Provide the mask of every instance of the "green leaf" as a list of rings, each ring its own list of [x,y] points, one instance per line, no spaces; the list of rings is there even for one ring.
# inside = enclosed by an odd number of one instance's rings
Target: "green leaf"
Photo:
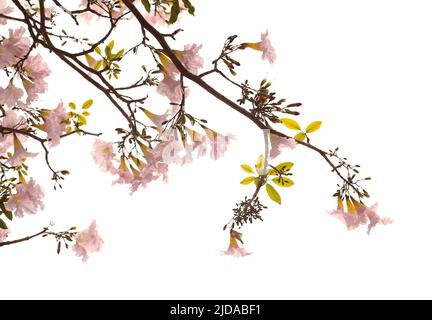
[[[271,180],[277,185],[281,187],[291,187],[294,183],[291,179],[284,177],[277,177]]]
[[[194,15],[195,9],[194,7],[189,0],[183,0],[183,2],[184,6],[188,9],[188,13],[192,15]]]
[[[101,55],[101,51],[99,47],[97,47],[93,50],[98,54]]]
[[[76,106],[74,102],[71,102],[67,105],[69,105],[70,109],[75,110],[76,110]]]
[[[82,104],[82,109],[86,109],[85,110],[90,108],[92,106],[93,102],[93,101],[94,100],[90,99],[86,101],[85,101],[83,105]]]
[[[255,181],[256,178],[252,176],[248,177],[247,177],[240,182],[240,184],[245,185],[247,185]]]
[[[274,187],[267,183],[266,188],[267,193],[271,200],[272,200],[278,203],[279,204],[281,204],[281,198],[279,194],[275,189]]]
[[[123,55],[125,51],[125,49],[121,49],[120,51],[116,53],[113,57],[113,60],[120,60],[120,59]],[[114,65],[117,66],[118,68],[118,65]]]
[[[288,128],[294,130],[301,130],[301,128],[299,124],[294,120],[289,118],[285,118],[281,119],[282,123]]]
[[[316,131],[321,127],[322,121],[315,121],[311,123],[307,126],[306,131],[306,133],[311,133]]]
[[[180,12],[179,0],[174,0],[173,4],[171,8],[171,13],[169,21],[169,24],[174,24],[177,20],[178,16]]]
[[[149,0],[141,0],[141,1],[144,6],[146,11],[149,13],[151,9],[151,6]]]
[[[297,134],[294,137],[295,140],[301,141],[305,140],[306,136],[307,135],[303,132],[301,132]]]
[[[93,67],[94,70],[97,71],[99,70],[102,65],[102,60],[98,60]]]
[[[253,174],[254,172],[252,168],[248,165],[244,164],[242,164],[241,167],[242,169],[248,173],[249,173]]]
[[[114,40],[112,40],[112,42],[111,40],[107,46],[111,51],[113,49],[115,44]]]
[[[287,172],[292,169],[292,168],[294,164],[295,163],[289,162],[283,162],[276,166],[276,170],[277,169],[283,173]]]
[[[7,225],[6,224],[1,218],[0,220],[0,229],[8,229]]]
[[[13,216],[12,212],[6,209],[4,199],[2,199],[2,201],[0,203],[0,208],[2,213],[5,214],[6,218],[7,217],[11,222],[13,218]]]

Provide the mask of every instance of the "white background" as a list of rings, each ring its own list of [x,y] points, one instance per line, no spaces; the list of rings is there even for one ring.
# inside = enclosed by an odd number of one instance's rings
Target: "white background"
[[[232,34],[239,34],[241,41],[259,41],[260,33],[268,29],[279,58],[274,66],[269,66],[256,51],[244,52],[237,56],[242,62],[239,79],[258,83],[264,76],[272,81],[279,95],[291,101],[305,103],[298,121],[305,124],[313,120],[323,120],[322,129],[313,135],[313,142],[325,149],[339,146],[343,154],[362,166],[362,172],[373,177],[367,188],[372,196],[369,204],[379,201],[379,214],[394,218],[394,224],[386,227],[378,226],[368,237],[364,229],[348,232],[341,223],[325,213],[336,206],[332,194],[336,188],[337,179],[320,156],[302,148],[285,152],[277,160],[295,162],[294,173],[295,186],[282,192],[283,206],[278,206],[265,199],[269,207],[262,222],[244,228],[245,247],[254,254],[240,260],[218,254],[228,246],[227,234],[221,228],[231,216],[233,204],[254,190],[238,183],[245,175],[238,166],[242,163],[253,164],[262,149],[261,133],[249,122],[193,85],[189,103],[191,113],[205,116],[216,130],[223,133],[232,132],[237,137],[222,160],[215,162],[202,158],[189,165],[171,168],[169,185],[158,181],[130,196],[126,186],[111,186],[112,177],[99,171],[94,164],[90,154],[93,138],[71,138],[51,152],[56,168],[68,168],[72,173],[59,193],[52,191],[48,170],[38,160],[33,163],[33,175],[46,189],[46,210],[36,215],[13,221],[11,239],[35,232],[53,220],[59,230],[74,225],[84,229],[94,217],[105,242],[102,252],[92,255],[88,263],[83,263],[69,251],[57,256],[53,239],[41,239],[0,249],[0,298],[92,298],[187,299],[414,298],[431,298],[431,219],[429,129],[432,102],[431,87],[432,61],[430,1],[335,1],[237,1],[221,0],[217,1],[196,1],[196,18],[183,18],[181,26],[187,30],[179,36],[178,49],[185,43],[202,43],[207,65],[217,56],[225,38]],[[112,111],[112,106],[83,80],[57,62],[56,58],[49,58],[54,63],[50,84],[53,91],[39,102],[53,108],[59,100],[81,102],[89,98],[95,98],[89,129],[95,131],[104,130],[108,140],[113,128],[124,125],[123,120]],[[117,38],[139,37],[139,30],[132,21],[127,27],[118,30]],[[238,93],[212,78],[208,79],[236,99]],[[157,98],[153,110],[164,110],[167,100]],[[123,77],[135,78],[124,71]]]

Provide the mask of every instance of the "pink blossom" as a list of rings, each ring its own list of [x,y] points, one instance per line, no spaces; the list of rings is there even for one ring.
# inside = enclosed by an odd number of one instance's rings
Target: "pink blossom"
[[[10,232],[10,230],[8,229],[0,229],[0,243],[4,242],[7,238]]]
[[[222,157],[223,157],[228,148],[230,141],[231,140],[235,138],[233,135],[229,134],[226,136],[220,134],[206,127],[205,131],[208,139],[207,140],[207,144],[211,147],[210,154],[210,158],[213,160],[217,160]]]
[[[9,38],[5,39],[0,46],[0,69],[5,67],[14,65],[16,63],[28,53],[30,46],[30,42],[28,38],[24,36],[25,30],[23,26],[18,29],[9,29]]]
[[[274,48],[272,45],[268,36],[268,31],[267,29],[266,33],[262,33],[261,36],[261,42],[259,43],[259,47],[262,52],[262,58],[263,60],[267,60],[272,64],[275,62],[276,58],[276,53]]]
[[[27,93],[27,104],[37,99],[39,94],[43,93],[47,90],[48,86],[47,82],[44,80],[50,73],[48,66],[43,60],[41,55],[37,54],[26,59],[23,65],[24,69],[28,75],[28,79],[24,80],[23,83],[25,89]]]
[[[93,153],[92,151],[93,158],[96,163],[101,169],[103,171],[108,172],[115,173],[116,170],[113,165],[113,161],[115,156],[114,153],[113,148],[111,143],[106,142],[99,139],[96,139],[94,144],[93,147]]]
[[[287,147],[293,149],[295,148],[297,143],[296,143],[295,139],[291,138],[288,139],[274,134],[270,134],[270,144],[271,142],[270,158],[273,159],[277,157],[281,152],[283,147]]]
[[[22,117],[17,117],[15,110],[7,110],[4,117],[1,119],[0,124],[3,127],[7,128],[20,129],[24,129],[26,126],[26,120]],[[0,152],[1,154],[5,153],[7,149],[13,145],[13,134],[11,133],[3,134],[3,132],[0,136]],[[17,135],[21,141],[25,141],[27,137],[23,135]]]
[[[43,209],[44,205],[42,202],[42,198],[44,197],[44,193],[42,188],[40,185],[36,184],[34,180],[30,179],[29,183],[22,183],[16,186],[16,192],[8,201],[5,206],[7,210],[14,211],[15,217],[23,217],[25,213],[32,214],[36,214],[39,209]]]
[[[89,228],[81,232],[77,233],[76,238],[76,242],[72,249],[76,252],[76,257],[82,257],[82,261],[84,262],[88,261],[89,255],[91,253],[99,251],[102,249],[103,241],[99,235],[97,229],[96,221],[94,221],[90,224]]]
[[[202,47],[202,45],[198,46],[197,44],[191,44],[193,45],[187,44],[189,45],[185,45],[184,49],[185,50],[178,53],[178,56],[180,60],[187,70],[194,74],[197,74],[199,69],[203,67],[204,63],[204,59],[198,54],[199,51]]]
[[[13,8],[7,5],[6,1],[4,0],[0,0],[0,14],[7,15],[12,12],[13,12]],[[4,25],[7,23],[7,19],[5,18],[1,18],[0,16],[0,25]]]
[[[227,250],[222,252],[223,255],[230,255],[234,257],[242,257],[252,254],[248,252],[244,249],[245,248],[239,246],[237,242],[241,242],[243,245],[242,237],[242,233],[240,233],[234,230],[230,230],[230,241],[229,246]]]
[[[145,16],[146,21],[150,23],[151,25],[156,26],[166,25],[168,20],[169,20],[169,13],[166,12],[163,8],[159,7],[158,7],[156,13],[153,9],[149,14],[148,12]]]
[[[161,115],[158,115],[151,112],[146,109],[144,109],[144,112],[149,119],[159,128],[162,127],[162,123],[164,123],[168,118],[168,112],[165,113]]]
[[[26,151],[21,142],[18,138],[16,134],[14,132],[13,136],[14,140],[14,152],[13,156],[9,159],[10,164],[13,166],[20,166],[25,158],[30,158],[34,157],[38,154],[36,153],[31,153]]]
[[[348,230],[353,230],[357,228],[361,225],[367,224],[369,222],[367,233],[370,234],[371,229],[375,226],[380,223],[384,225],[391,223],[393,221],[389,218],[380,218],[376,212],[377,208],[377,204],[371,207],[367,207],[362,203],[352,198],[345,199],[345,202],[347,207],[347,211],[344,210],[344,206],[341,198],[338,196],[338,202],[337,209],[328,213],[334,216],[343,222],[346,226]]]
[[[377,225],[377,224],[381,224],[385,225],[390,224],[394,221],[390,218],[386,217],[387,218],[382,218],[378,216],[377,212],[378,206],[377,202],[376,204],[369,208],[366,208],[365,213],[369,220],[368,230],[367,233],[370,234],[371,229]]]
[[[55,110],[48,110],[48,114],[45,118],[45,121],[43,127],[44,131],[46,131],[49,142],[50,147],[57,146],[60,142],[61,135],[68,129],[65,123],[68,119],[67,113],[63,103],[59,103]]]
[[[23,90],[14,86],[12,83],[8,83],[10,84],[4,90],[1,86],[0,89],[0,104],[4,104],[10,107],[11,107],[15,106],[18,101],[23,94]]]
[[[170,77],[165,77],[159,84],[157,90],[158,93],[162,95],[167,97],[171,102],[179,104],[181,102],[182,98],[182,89],[180,80],[176,80]]]

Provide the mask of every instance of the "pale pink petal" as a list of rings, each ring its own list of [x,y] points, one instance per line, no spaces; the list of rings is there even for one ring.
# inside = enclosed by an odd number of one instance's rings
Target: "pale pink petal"
[[[276,58],[276,53],[274,48],[272,45],[268,36],[268,31],[265,32],[267,33],[262,33],[261,36],[261,41],[259,44],[260,49],[262,52],[262,58],[263,60],[267,60],[272,64],[275,62]]]
[[[43,210],[44,206],[42,199],[44,197],[44,193],[42,188],[40,185],[36,184],[34,180],[30,179],[29,183],[22,183],[16,186],[16,193],[12,195],[8,201],[5,205],[6,209],[10,211],[14,212],[16,217],[23,217],[24,213],[31,214],[36,214],[38,210]]]
[[[83,262],[87,261],[90,253],[96,252],[101,250],[104,243],[102,239],[99,235],[97,229],[96,221],[94,221],[90,224],[89,228],[81,232],[77,233],[76,238],[76,242],[72,249],[76,252],[76,256],[81,257]]]
[[[270,158],[273,159],[277,157],[281,152],[283,147],[287,147],[291,149],[294,149],[298,143],[294,140],[296,139],[290,138],[288,139],[274,134],[270,134],[270,144],[271,142]]]

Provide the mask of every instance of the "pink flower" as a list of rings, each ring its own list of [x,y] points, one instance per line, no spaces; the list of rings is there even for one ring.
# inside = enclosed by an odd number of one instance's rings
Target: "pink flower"
[[[230,230],[230,241],[229,246],[227,250],[222,252],[223,255],[230,255],[234,257],[242,257],[252,254],[248,252],[243,248],[238,246],[238,241],[243,244],[242,237],[242,233],[240,233],[234,230]]]
[[[271,145],[270,156],[271,159],[276,158],[281,152],[283,147],[290,147],[288,148],[294,149],[295,148],[297,143],[296,143],[295,139],[291,138],[287,139],[274,134],[270,134],[270,141]]]
[[[99,139],[96,139],[94,144],[93,147],[93,153],[92,151],[93,158],[102,171],[108,172],[115,173],[116,169],[114,167],[112,162],[113,162],[115,156],[114,153],[113,148],[111,143],[106,142]]]
[[[4,104],[10,107],[11,107],[15,106],[18,101],[23,94],[23,90],[14,86],[12,83],[8,83],[10,84],[4,90],[1,86],[0,89],[0,104]]]
[[[44,205],[41,200],[44,196],[43,188],[35,182],[32,178],[28,183],[22,183],[16,186],[16,192],[8,201],[5,206],[7,210],[14,211],[15,217],[23,217],[25,213],[32,214],[36,214],[39,209],[43,209]]]
[[[387,217],[385,218],[380,218],[377,214],[378,205],[377,203],[372,206],[373,207],[367,208],[365,210],[365,215],[368,217],[369,221],[368,229],[367,233],[370,234],[371,229],[377,225],[377,224],[381,224],[385,225],[390,224],[394,221],[392,219]]]
[[[10,164],[13,166],[20,166],[25,158],[35,157],[38,153],[30,153],[26,151],[21,142],[18,138],[16,134],[14,132],[13,136],[14,140],[14,152],[13,156],[9,159]]]
[[[82,257],[82,261],[85,262],[88,260],[90,253],[96,252],[101,250],[103,243],[104,243],[102,239],[99,235],[97,229],[96,221],[93,221],[90,225],[88,229],[81,232],[77,233],[76,238],[76,242],[72,249],[76,252],[76,257]]]
[[[156,12],[153,10],[145,15],[145,19],[152,25],[155,26],[159,26],[166,25],[170,15],[163,8],[159,7],[158,7]]]
[[[18,117],[15,111],[11,110],[7,110],[4,117],[0,121],[1,126],[7,128],[20,129],[24,129],[26,126],[26,120],[22,117]],[[13,133],[8,133],[6,134],[0,134],[0,152],[1,154],[5,153],[7,149],[13,145]],[[26,136],[22,135],[17,135],[21,141],[25,141]]]
[[[346,226],[348,230],[353,230],[357,228],[361,225],[367,224],[369,221],[368,229],[367,233],[370,234],[371,229],[379,223],[385,225],[390,223],[393,221],[389,218],[380,218],[376,212],[377,208],[377,204],[371,207],[367,207],[362,203],[352,198],[345,199],[346,206],[348,211],[344,211],[344,206],[341,198],[338,196],[338,202],[337,209],[328,213],[334,216],[343,222]]]
[[[28,38],[24,36],[25,30],[23,26],[18,29],[9,29],[9,38],[5,39],[0,47],[0,69],[5,67],[14,65],[16,63],[28,53],[30,46],[30,42]]]
[[[226,136],[220,134],[206,127],[205,131],[207,135],[208,140],[207,141],[208,145],[211,147],[210,154],[210,158],[213,160],[217,160],[222,157],[223,157],[228,148],[228,146],[230,142],[230,140],[235,139],[233,135],[229,134]]]
[[[47,134],[49,141],[50,148],[56,146],[60,143],[61,136],[67,129],[65,122],[69,119],[65,108],[63,103],[59,103],[55,110],[48,110],[48,114],[45,118],[45,121],[43,127],[44,130]]]
[[[26,59],[23,65],[24,69],[27,74],[29,79],[23,81],[24,88],[26,89],[27,95],[27,104],[37,99],[39,94],[43,93],[47,90],[48,86],[47,82],[44,80],[50,73],[48,66],[43,60],[41,55],[37,54]]]
[[[10,230],[8,229],[0,229],[0,243],[4,242],[8,236],[10,232]]]
[[[266,33],[262,33],[261,36],[261,41],[259,44],[260,49],[262,52],[262,58],[263,60],[267,60],[272,64],[275,62],[276,58],[276,54],[275,50],[272,45],[268,36],[268,31],[267,29]]]
[[[151,112],[146,109],[144,109],[144,112],[146,115],[158,128],[162,127],[162,123],[164,123],[168,118],[168,112],[164,113],[166,114],[158,115]]]
[[[197,74],[199,69],[203,67],[204,63],[204,59],[198,54],[199,50],[202,48],[202,45],[198,46],[197,44],[195,44],[190,45],[185,45],[184,50],[185,51],[178,52],[177,55],[182,63],[188,71],[189,71],[194,74]]]
[[[13,12],[13,8],[7,5],[6,1],[4,0],[0,0],[0,14],[7,15],[12,12]],[[5,18],[1,18],[0,16],[0,25],[4,25],[7,23],[7,19]]]
[[[159,84],[157,90],[158,93],[162,95],[167,97],[171,102],[175,103],[180,104],[180,103],[182,99],[182,89],[180,80],[176,80],[170,77],[165,77]]]

